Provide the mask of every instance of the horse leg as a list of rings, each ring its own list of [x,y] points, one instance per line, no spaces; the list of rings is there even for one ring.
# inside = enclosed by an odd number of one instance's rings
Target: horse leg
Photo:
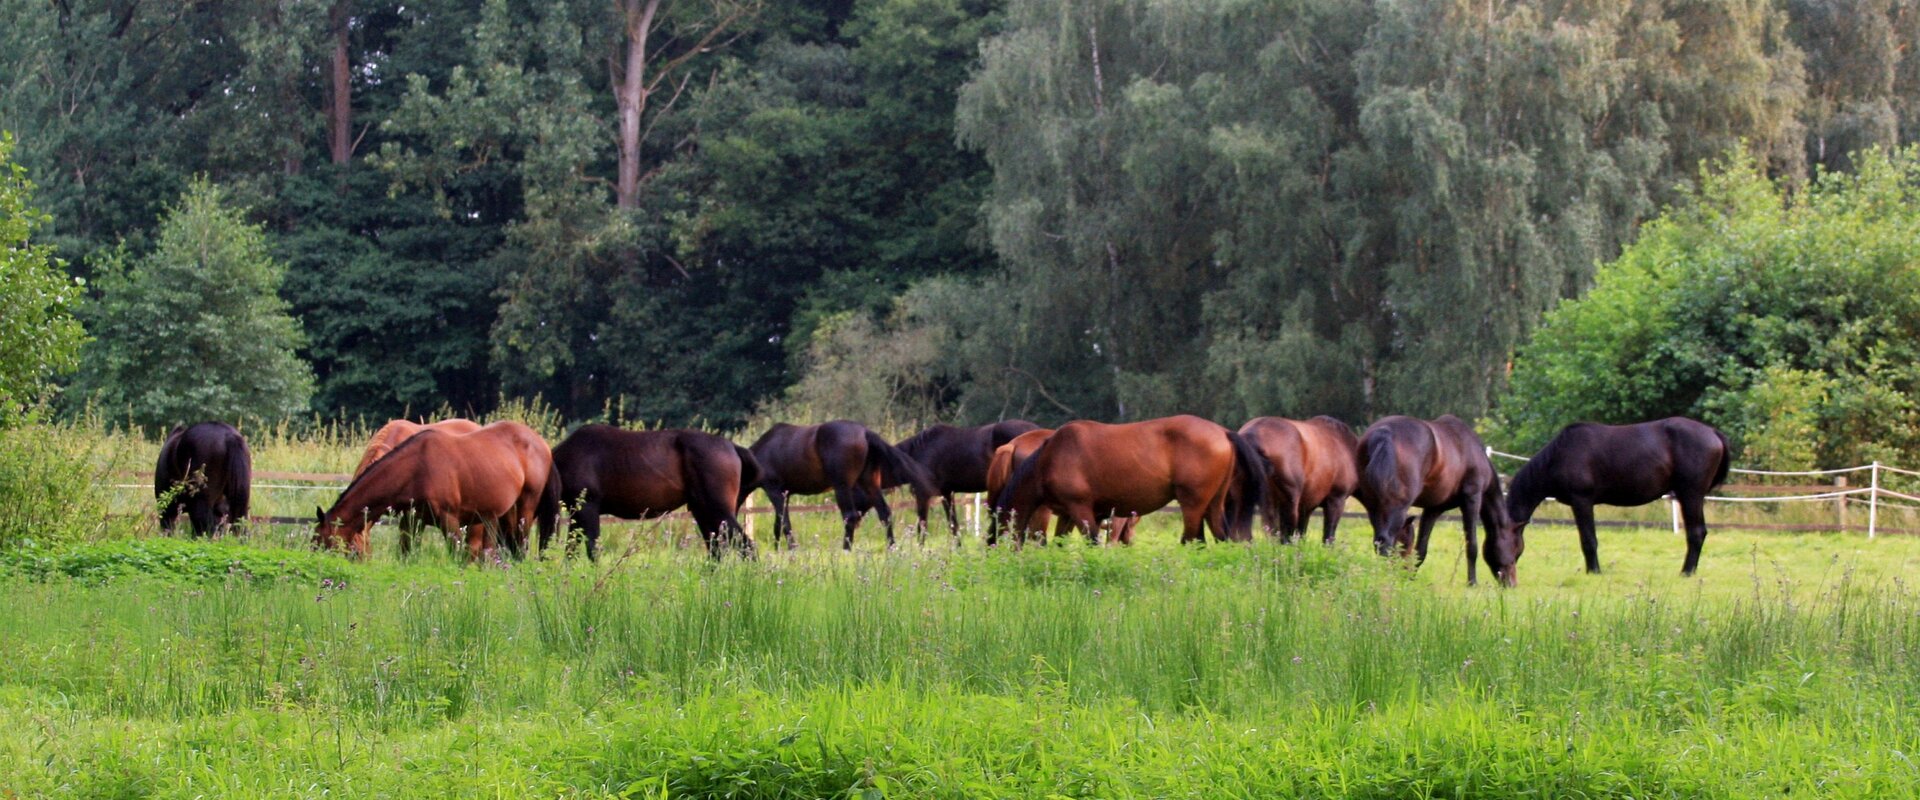
[[[1182,502],[1183,531],[1180,544],[1205,543],[1203,525],[1207,524],[1214,511],[1213,507]],[[1216,540],[1225,541],[1223,524],[1215,529]],[[1224,513],[1219,516],[1224,522]]]
[[[1481,503],[1481,493],[1476,491],[1470,493],[1461,506],[1465,539],[1465,550],[1467,581],[1469,586],[1475,586],[1477,582],[1477,567],[1480,560],[1476,529]]]
[[[1593,512],[1593,505],[1589,502],[1576,500],[1568,503],[1574,516],[1587,572],[1591,574],[1600,574],[1602,569],[1598,554],[1597,532]]]
[[[1063,544],[1066,540],[1065,534],[1076,528],[1082,531],[1090,544],[1098,544],[1098,517],[1091,505],[1086,503],[1064,505],[1062,514],[1056,520],[1055,539]]]
[[[211,506],[203,497],[196,496],[188,503],[187,508],[189,518],[194,534],[201,537],[211,536],[214,526],[214,521]]]
[[[958,525],[954,496],[952,492],[942,493],[942,501],[949,524],[952,541],[957,550],[961,545],[961,530]]]
[[[1424,563],[1427,558],[1431,533],[1436,526],[1443,512],[1436,510],[1423,510],[1419,518],[1419,525],[1415,548],[1416,559],[1415,564],[1416,568]]]
[[[895,546],[895,538],[890,506],[885,499],[883,491],[876,488],[870,490],[871,505],[876,515],[883,525],[886,534],[887,546],[891,551]],[[918,538],[923,546],[927,526],[924,514],[920,518]]]
[[[864,511],[858,504],[858,498],[853,487],[835,487],[834,492],[837,507],[841,513],[844,525],[843,550],[851,551],[856,527]],[[891,532],[889,528],[889,540]]]
[[[572,517],[573,526],[579,530],[585,541],[586,554],[590,562],[597,561],[598,551],[597,546],[601,531],[601,522],[600,503],[596,500],[584,500],[575,510]]]
[[[1697,569],[1706,536],[1708,532],[1704,516],[1704,495],[1694,495],[1680,498],[1681,512],[1687,539],[1687,552],[1682,571],[1683,576],[1692,576]]]
[[[1335,495],[1329,497],[1321,506],[1323,517],[1323,544],[1330,546],[1335,543],[1335,536],[1338,525],[1344,514],[1347,496],[1343,495]],[[1304,533],[1304,520],[1302,520]]]
[[[783,536],[786,540],[788,549],[792,550],[796,546],[792,524],[788,511],[789,497],[785,491],[772,487],[764,487],[773,513],[773,544],[775,551],[779,549]]]

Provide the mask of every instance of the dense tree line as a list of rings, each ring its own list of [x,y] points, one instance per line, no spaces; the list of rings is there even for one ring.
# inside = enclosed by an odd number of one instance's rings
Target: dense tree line
[[[1183,410],[1236,419],[1254,414],[1484,413],[1507,386],[1513,355],[1548,308],[1584,292],[1648,219],[1689,190],[1702,161],[1743,149],[1786,188],[1853,167],[1853,153],[1920,134],[1920,4],[1901,0],[1190,0],[817,0],[784,4],[754,0],[209,0],[182,5],[133,0],[0,0],[0,126],[10,130],[51,222],[38,232],[82,279],[164,262],[161,219],[202,179],[261,226],[315,379],[314,410],[380,416],[539,394],[576,419],[617,407],[627,418],[735,426],[761,408],[923,417],[1135,418]]]

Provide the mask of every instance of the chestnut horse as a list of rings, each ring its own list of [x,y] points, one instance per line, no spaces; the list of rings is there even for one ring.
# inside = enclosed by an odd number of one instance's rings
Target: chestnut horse
[[[390,420],[371,437],[352,476],[356,478],[377,460],[423,430],[437,430],[448,433],[465,434],[480,430],[482,426],[478,423],[462,418],[452,418],[423,424],[403,419]],[[404,555],[411,552],[414,538],[425,524],[417,514],[401,513],[398,520],[400,552]],[[468,536],[482,535],[482,531],[469,531]],[[447,541],[451,546],[456,541],[450,536]]]
[[[1425,561],[1431,532],[1443,512],[1460,508],[1464,524],[1468,585],[1477,583],[1478,546],[1475,522],[1484,523],[1490,537],[1505,528],[1506,517],[1499,480],[1480,438],[1467,423],[1450,414],[1431,421],[1394,415],[1375,422],[1362,436],[1358,452],[1360,476],[1355,495],[1366,508],[1374,529],[1374,546],[1381,555],[1390,555],[1396,546],[1417,556],[1416,565]],[[1422,509],[1417,544],[1408,535],[1413,521],[1407,517],[1410,506]],[[1488,564],[1503,581],[1507,579],[1492,562]]]
[[[630,431],[606,425],[589,425],[579,428],[553,449],[553,459],[565,491],[564,501],[573,505],[571,516],[573,527],[583,532],[590,561],[596,559],[602,514],[631,519],[653,519],[688,505],[712,557],[720,558],[723,544],[732,543],[746,557],[753,557],[753,545],[736,518],[738,508],[760,478],[760,467],[751,452],[719,436],[691,430]],[[547,531],[542,530],[541,547],[545,550]]]
[[[1040,428],[1022,434],[996,449],[987,473],[987,491],[991,516],[986,541],[989,546],[997,544],[999,527],[1007,513],[1003,491],[1016,464],[1026,459],[1054,434],[1054,429]],[[1112,520],[1113,539],[1130,545],[1139,518],[1137,514]],[[1052,516],[1049,510],[1043,507],[1036,509],[1027,530],[1018,532],[1015,542],[1024,542],[1029,533],[1040,534],[1044,541],[1044,531]],[[1055,538],[1067,530],[1067,524],[1062,517]]]
[[[222,527],[246,522],[250,505],[251,471],[250,452],[243,436],[232,426],[219,422],[202,422],[190,426],[178,425],[171,430],[161,449],[154,474],[156,499],[165,502],[159,514],[161,530],[171,532],[181,511],[185,510],[194,533],[205,537]]]
[[[537,521],[546,538],[558,514],[560,486],[547,444],[524,424],[509,421],[494,423],[467,435],[423,430],[372,464],[346,488],[331,509],[317,512],[315,544],[326,549],[343,542],[359,558],[368,554],[367,529],[384,514],[395,511],[419,513],[449,535],[466,526],[469,560],[480,561],[491,547],[486,526],[495,526],[516,556],[522,554],[528,527]]]
[[[1093,539],[1100,519],[1148,514],[1176,500],[1180,503],[1184,525],[1181,543],[1204,541],[1203,524],[1212,529],[1217,540],[1250,540],[1251,515],[1261,502],[1267,477],[1265,461],[1248,441],[1220,425],[1195,416],[1183,415],[1126,424],[1075,421],[1062,427],[1014,469],[1003,492],[1005,507],[1012,512],[1016,532],[1028,530],[1037,511],[1046,507]]]
[[[1724,435],[1712,426],[1683,417],[1617,426],[1583,422],[1566,427],[1520,469],[1511,482],[1506,504],[1509,526],[1488,543],[1488,564],[1509,582],[1524,545],[1524,530],[1538,505],[1549,496],[1570,507],[1575,518],[1588,573],[1600,573],[1593,505],[1636,506],[1651,503],[1670,493],[1678,503],[1686,531],[1687,549],[1681,574],[1690,576],[1696,571],[1707,531],[1704,515],[1705,496],[1729,477],[1731,450]]]
[[[1238,431],[1260,451],[1271,467],[1263,513],[1269,533],[1287,542],[1304,535],[1313,509],[1320,508],[1323,514],[1323,542],[1332,545],[1349,496],[1355,491],[1358,481],[1357,453],[1358,441],[1349,426],[1333,417],[1319,416],[1303,421],[1274,417],[1258,417],[1248,422]]]
[[[1006,420],[999,422],[970,427],[934,425],[896,444],[897,448],[925,467],[943,504],[955,545],[960,544],[960,531],[954,506],[954,493],[988,492],[987,475],[990,461],[996,449],[1012,441],[1015,437],[1038,428],[1036,424],[1022,420]],[[926,505],[932,497],[918,498],[920,518],[927,518]]]
[[[789,494],[809,495],[832,491],[845,525],[843,549],[851,550],[854,532],[862,516],[871,508],[883,523],[889,548],[896,544],[890,512],[881,487],[888,482],[910,485],[918,499],[937,495],[931,478],[920,464],[859,423],[843,420],[801,427],[780,422],[767,431],[749,448],[762,468],[760,484],[776,512],[774,547],[784,535],[790,550],[795,544],[788,508]],[[920,524],[926,525],[924,502]]]

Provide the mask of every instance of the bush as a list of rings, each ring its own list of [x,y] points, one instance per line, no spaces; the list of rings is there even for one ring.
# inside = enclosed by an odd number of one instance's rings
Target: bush
[[[111,490],[101,485],[109,477],[112,464],[102,465],[97,438],[82,435],[71,427],[45,424],[30,424],[0,432],[0,551],[35,545],[72,541],[96,536],[105,528]]]
[[[1702,419],[1725,430],[1750,465],[1790,468],[1851,466],[1876,459],[1912,463],[1920,460],[1920,238],[1920,150],[1858,153],[1856,174],[1829,173],[1798,189],[1768,179],[1749,157],[1735,156],[1665,215],[1643,227],[1639,239],[1599,272],[1592,293],[1557,307],[1515,359],[1509,390],[1499,405],[1488,439],[1523,451],[1540,446],[1564,425],[1580,421],[1623,423],[1679,414]]]

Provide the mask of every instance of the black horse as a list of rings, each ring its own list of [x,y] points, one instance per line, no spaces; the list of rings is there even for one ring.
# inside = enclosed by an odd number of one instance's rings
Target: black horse
[[[1491,464],[1482,441],[1468,424],[1450,414],[1431,421],[1392,415],[1373,424],[1362,436],[1358,452],[1359,480],[1355,495],[1366,508],[1375,532],[1375,548],[1383,555],[1390,555],[1397,545],[1402,552],[1414,550],[1417,564],[1425,562],[1431,531],[1444,511],[1461,509],[1465,533],[1468,584],[1477,583],[1476,520],[1485,526],[1490,537],[1507,528],[1499,478]],[[1410,537],[1409,507],[1422,508],[1417,544]],[[1492,560],[1494,549],[1488,548],[1489,565],[1504,583],[1513,584]]]
[[[843,548],[851,549],[854,532],[865,511],[874,510],[884,525],[889,548],[896,544],[890,512],[881,487],[888,482],[910,485],[918,498],[929,498],[937,493],[925,467],[861,424],[845,420],[806,426],[776,424],[749,448],[762,467],[761,483],[775,511],[775,548],[784,535],[790,549],[795,546],[792,525],[788,511],[788,497],[792,494],[809,495],[832,491],[845,524]],[[925,504],[921,506],[920,525],[925,526]]]
[[[1601,572],[1593,513],[1594,505],[1640,506],[1672,494],[1679,504],[1688,546],[1681,574],[1690,576],[1696,571],[1707,531],[1704,515],[1705,496],[1728,478],[1732,454],[1725,436],[1709,425],[1682,417],[1672,418],[1621,426],[1583,422],[1566,427],[1520,469],[1511,482],[1506,510],[1512,522],[1488,551],[1488,560],[1495,570],[1511,573],[1524,547],[1524,530],[1539,503],[1550,497],[1570,507],[1575,518],[1588,573]]]
[[[251,456],[243,436],[232,426],[219,422],[202,422],[190,426],[178,425],[169,433],[161,449],[154,474],[156,500],[162,503],[160,524],[163,531],[171,532],[180,512],[185,509],[195,535],[206,536],[223,526],[245,523],[248,517],[251,482]]]
[[[589,425],[579,428],[553,449],[554,466],[563,492],[563,501],[572,505],[572,525],[584,534],[588,559],[596,559],[601,514],[630,519],[652,519],[687,505],[712,556],[719,558],[725,544],[731,543],[745,556],[752,557],[754,547],[737,520],[738,508],[760,479],[761,468],[752,453],[720,436],[691,430],[629,431],[606,425]],[[547,546],[547,529],[542,529],[541,548]]]
[[[1025,432],[1038,429],[1039,425],[1023,420],[1008,420],[972,427],[959,427],[941,424],[934,425],[897,444],[897,448],[924,466],[944,506],[954,543],[959,545],[960,535],[954,504],[955,493],[987,492],[987,473],[995,450]],[[924,521],[932,497],[916,495],[919,515]],[[883,488],[890,488],[900,483],[883,483]]]

